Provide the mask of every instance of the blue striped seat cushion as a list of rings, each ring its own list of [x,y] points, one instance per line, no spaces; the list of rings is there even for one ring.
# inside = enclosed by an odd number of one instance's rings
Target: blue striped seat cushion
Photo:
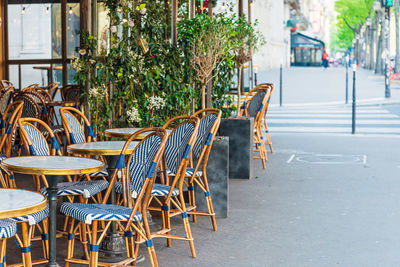
[[[161,184],[155,183],[151,193],[152,195],[163,196],[168,195],[169,192],[171,187],[170,186]],[[179,190],[176,188],[174,188],[172,194],[172,196],[175,196],[179,195]]]
[[[127,221],[131,215],[132,209],[123,206],[107,204],[101,204],[79,203],[63,203],[60,212],[65,214],[87,224],[91,224],[93,220],[102,220],[123,221]],[[137,212],[134,217],[134,221],[142,222],[142,214],[139,212]]]
[[[83,195],[85,199],[86,198],[89,198],[104,190],[108,187],[109,183],[107,181],[103,180],[95,180],[93,181],[84,181],[68,182],[58,183],[58,190],[57,195],[60,196],[79,195]],[[41,191],[42,194],[47,195],[47,191],[46,188],[42,188]]]
[[[4,154],[0,154],[0,162],[7,158],[8,157]]]
[[[151,194],[153,195],[157,195],[161,196],[168,195],[170,188],[170,186],[156,183],[153,188]],[[122,187],[122,183],[120,182],[116,182],[115,185],[115,189],[117,193],[122,194],[123,192]],[[138,193],[136,191],[131,188],[132,194],[132,198],[136,198]],[[176,196],[179,195],[179,190],[175,188],[173,191],[172,196]]]
[[[92,173],[89,174],[90,177],[103,176],[108,176],[108,172],[105,170],[101,170],[103,171],[100,171]],[[86,175],[81,175],[82,177]]]
[[[14,220],[10,219],[1,219],[0,222],[0,239],[9,238],[15,235],[17,231],[17,228],[16,223]]]
[[[185,172],[185,176],[192,176],[194,172],[194,168],[187,168]],[[201,177],[202,175],[202,171],[198,170],[196,173],[196,176]],[[174,173],[169,170],[167,170],[167,174],[170,175],[174,176],[176,174]]]
[[[43,210],[29,215],[22,216],[11,218],[14,220],[18,222],[23,222],[27,221],[31,226],[39,223],[43,220],[48,217],[49,213],[49,209],[47,206],[46,209]]]

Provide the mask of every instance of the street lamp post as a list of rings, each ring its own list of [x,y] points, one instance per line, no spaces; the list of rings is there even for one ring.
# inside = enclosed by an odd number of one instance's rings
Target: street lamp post
[[[389,34],[390,16],[389,18],[390,12],[390,7],[385,6],[385,14],[384,33],[384,50],[385,70],[385,98],[390,98],[391,96],[390,88],[389,71]]]

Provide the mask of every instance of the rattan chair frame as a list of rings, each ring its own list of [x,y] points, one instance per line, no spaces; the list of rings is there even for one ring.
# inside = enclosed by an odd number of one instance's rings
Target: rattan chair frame
[[[175,175],[170,178],[174,178],[170,181],[167,171],[166,159],[164,155],[162,162],[162,171],[160,172],[161,178],[161,183],[165,184],[170,186],[170,190],[167,196],[162,196],[152,195],[153,204],[159,205],[149,207],[149,210],[159,211],[162,215],[162,229],[152,233],[152,237],[163,238],[167,238],[167,246],[171,247],[171,239],[184,240],[189,242],[191,253],[193,258],[196,258],[196,255],[193,238],[187,214],[186,206],[183,191],[183,187],[185,180],[185,175],[186,169],[189,163],[189,157],[181,159],[178,169]],[[190,153],[196,139],[200,121],[197,117],[191,116],[179,116],[170,119],[164,124],[163,128],[166,129],[172,124],[179,122],[172,130],[173,131],[169,134],[169,138],[177,128],[186,123],[190,123],[193,124],[194,128],[192,135],[191,135],[187,145],[190,145]],[[170,218],[181,214],[185,231],[185,236],[171,235],[171,225]],[[172,196],[175,186],[179,191],[179,195],[174,197]],[[174,206],[174,210],[170,208]]]
[[[146,215],[151,196],[151,192],[155,181],[157,170],[153,177],[144,180],[142,187],[135,201],[131,198],[130,177],[128,168],[122,169],[123,202],[123,205],[132,209],[130,217],[127,221],[116,221],[118,226],[124,229],[125,233],[129,233],[133,230],[136,232],[135,237],[126,234],[125,239],[127,250],[127,259],[120,263],[106,263],[98,261],[98,251],[90,251],[90,259],[86,260],[74,258],[74,242],[72,238],[68,241],[66,262],[65,266],[69,267],[71,263],[87,264],[91,267],[102,266],[120,266],[130,264],[135,265],[137,259],[139,248],[139,244],[146,242],[146,244],[152,244],[147,246],[150,262],[153,267],[158,267],[158,263],[155,250],[152,241],[153,237],[150,230],[148,220]],[[161,139],[161,143],[153,159],[156,164],[156,171],[161,163],[162,158],[167,140],[167,133],[165,129],[161,128],[145,128],[133,134],[126,142],[121,152],[121,156],[125,159],[126,152],[131,142],[141,135],[147,133],[145,138],[135,147],[128,160],[127,166],[129,166],[133,155],[138,147],[148,138],[153,135],[158,135]],[[104,238],[106,233],[113,221],[101,220],[93,220],[91,227],[87,224],[87,228],[91,228],[89,238],[91,245],[99,246]],[[109,195],[117,179],[119,170],[117,169],[114,173],[108,190],[107,191],[102,204],[106,204]],[[79,228],[75,226],[75,219],[72,219],[69,229],[69,234],[77,234]],[[143,223],[134,222],[133,219],[138,210],[143,214]],[[98,224],[105,222],[105,227],[103,232],[98,238]],[[82,225],[81,221],[79,224]]]
[[[192,214],[193,222],[197,221],[196,215],[210,216],[212,225],[214,231],[217,231],[217,227],[214,210],[207,177],[207,166],[214,139],[219,127],[222,115],[222,111],[218,109],[209,108],[200,110],[192,115],[198,117],[200,121],[213,114],[216,116],[216,120],[215,120],[210,132],[213,135],[208,145],[205,143],[203,147],[200,155],[195,165],[193,173],[191,176],[186,176],[189,196],[189,205],[187,208],[187,213]],[[201,211],[197,211],[196,206],[194,186],[195,183],[205,194],[208,211],[206,212]],[[196,173],[201,168],[202,172],[202,176],[197,176]]]

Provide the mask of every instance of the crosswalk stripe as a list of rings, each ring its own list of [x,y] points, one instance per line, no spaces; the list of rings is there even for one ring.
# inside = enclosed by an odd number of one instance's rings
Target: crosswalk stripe
[[[351,125],[348,127],[293,127],[289,126],[281,127],[268,127],[270,128],[270,132],[275,133],[282,132],[305,133],[350,133],[351,131]],[[370,134],[377,133],[381,133],[400,134],[400,128],[376,128],[368,127],[370,128],[362,127],[356,127],[356,133]]]
[[[267,123],[271,132],[302,133],[351,133],[351,108],[327,108],[319,107],[314,109],[306,108],[300,108],[292,109],[290,108],[274,109],[267,113]],[[356,132],[362,134],[400,134],[400,116],[393,114],[388,110],[378,107],[360,107],[356,113]]]
[[[347,120],[341,119],[331,119],[327,120],[325,119],[304,119],[302,118],[298,120],[288,119],[269,119],[268,122],[271,123],[289,124],[293,124],[294,122],[304,124],[351,124],[351,119]],[[391,125],[400,125],[400,120],[377,120],[361,119],[356,121],[357,125],[364,124],[372,124]]]
[[[280,114],[268,113],[268,118],[276,118],[297,117],[305,117],[324,118],[347,118],[351,119],[351,114]],[[400,118],[400,117],[394,114],[356,114],[357,118]]]

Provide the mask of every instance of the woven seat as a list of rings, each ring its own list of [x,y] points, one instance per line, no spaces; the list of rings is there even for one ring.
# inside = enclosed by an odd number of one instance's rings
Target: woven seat
[[[104,190],[106,190],[109,184],[107,181],[103,180],[96,180],[92,181],[84,181],[68,182],[58,183],[58,188],[57,195],[60,196],[81,195],[85,198],[89,198],[96,195]],[[41,188],[41,193],[46,196],[47,196],[47,192],[46,188]]]
[[[39,223],[49,216],[49,209],[47,206],[46,209],[43,210],[32,214],[17,217],[11,218],[14,220],[18,222],[28,222],[30,226],[35,225]]]
[[[192,176],[195,170],[195,168],[187,168],[185,172],[185,176]],[[196,176],[202,176],[202,171],[198,170],[196,173]],[[174,173],[169,170],[167,170],[167,174],[173,176],[176,174]]]
[[[0,154],[0,162],[7,158],[8,157],[4,154]]]
[[[161,184],[154,184],[153,188],[151,192],[152,195],[164,196],[168,195],[168,194],[170,190],[170,186]],[[115,189],[117,193],[122,194],[122,183],[120,182],[116,182],[115,185]],[[179,195],[179,190],[175,188],[173,191],[172,196],[176,196]],[[132,194],[132,198],[136,198],[137,197],[137,193],[135,190],[131,189]]]
[[[10,238],[11,237],[15,235],[16,235],[17,229],[16,223],[14,220],[10,219],[1,219],[0,222],[0,239]]]
[[[121,266],[133,263],[137,260],[138,247],[139,243],[145,242],[149,253],[149,259],[153,267],[158,266],[156,255],[152,239],[147,220],[141,216],[147,213],[147,206],[150,200],[152,187],[155,179],[155,174],[164,151],[167,135],[166,130],[161,128],[150,128],[141,130],[134,134],[129,138],[121,151],[120,155],[115,167],[116,169],[111,178],[110,183],[115,185],[117,183],[118,191],[122,193],[123,205],[117,205],[105,204],[111,191],[111,187],[108,188],[102,201],[101,204],[79,203],[63,203],[60,212],[71,218],[71,222],[68,232],[68,236],[74,236],[81,233],[79,229],[89,229],[90,239],[90,254],[88,260],[79,259],[74,257],[74,238],[69,238],[68,243],[66,262],[87,264],[90,266],[108,266],[108,264],[98,262],[98,257],[99,247],[105,236],[104,234],[98,236],[98,229],[99,223],[102,223],[102,231],[107,232],[113,221],[118,221],[118,227],[124,229],[125,233],[125,237],[127,258],[115,265]],[[129,145],[138,135],[143,133],[148,133],[144,139],[137,145],[127,161],[125,158]],[[132,199],[129,189],[124,186],[129,185],[134,192],[138,192],[135,200]],[[116,182],[117,176],[117,172],[121,174],[120,178],[121,182]],[[73,133],[69,129],[69,125],[65,124],[67,132]],[[78,223],[81,227],[74,227]],[[63,122],[67,121],[63,116]],[[91,225],[86,226],[82,224]]]
[[[127,207],[117,205],[103,204],[76,203],[75,203],[63,203],[60,211],[68,216],[72,217],[86,224],[92,224],[92,220],[99,220],[126,221],[129,219],[132,209]],[[142,222],[142,215],[138,210],[134,217],[134,221]]]

